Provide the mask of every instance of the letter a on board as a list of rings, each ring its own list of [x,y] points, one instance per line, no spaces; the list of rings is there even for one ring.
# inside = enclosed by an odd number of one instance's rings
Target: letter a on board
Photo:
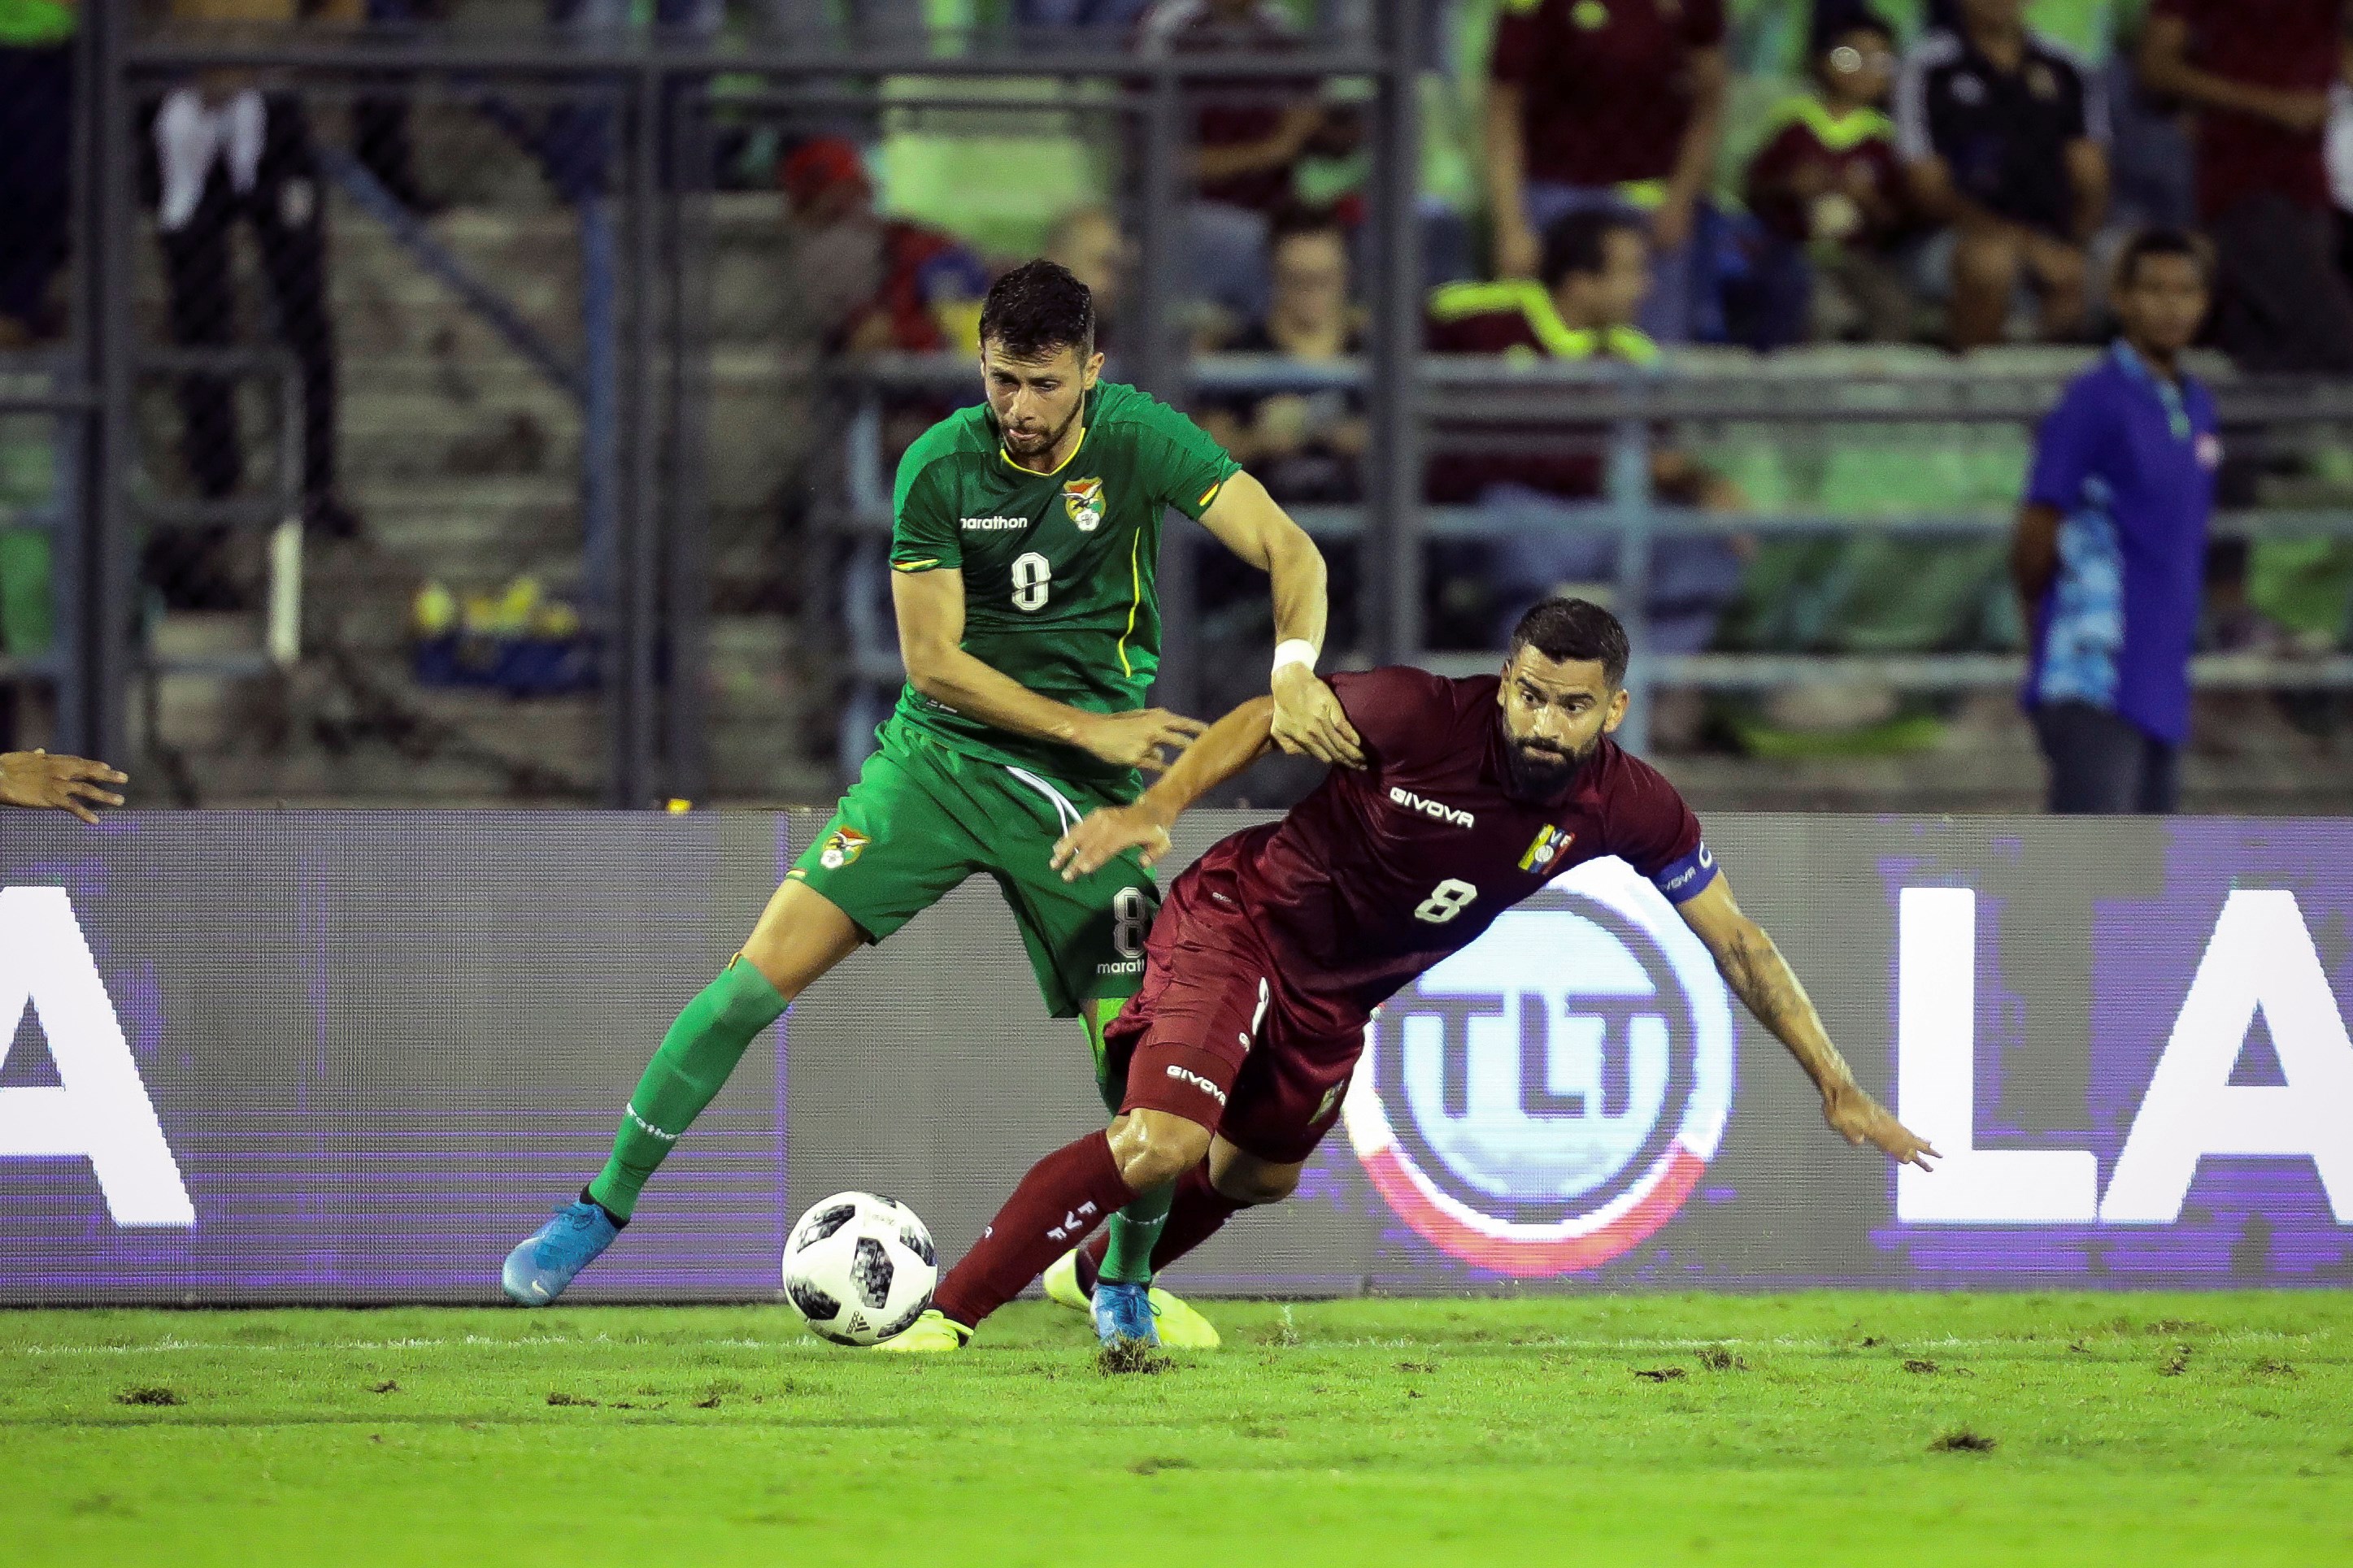
[[[0,1064],[29,1005],[47,1041],[59,1079],[58,1086],[0,1089],[0,1157],[88,1158],[115,1224],[125,1226],[192,1226],[196,1222],[192,1204],[68,895],[58,888],[0,889]]]

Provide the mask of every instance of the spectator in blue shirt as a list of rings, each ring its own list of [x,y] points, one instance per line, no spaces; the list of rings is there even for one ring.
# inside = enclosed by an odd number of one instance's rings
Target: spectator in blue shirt
[[[2188,729],[2189,654],[2200,615],[2203,565],[2221,447],[2209,391],[2179,369],[2177,356],[2191,342],[2210,301],[2205,254],[2179,230],[2150,230],[2133,237],[2120,252],[2112,298],[2123,331],[2105,357],[2074,381],[2041,426],[2029,488],[2014,535],[2010,564],[2032,634],[2031,663],[2022,696],[2050,766],[2050,809],[2063,813],[2169,813],[2179,803],[2178,753]]]

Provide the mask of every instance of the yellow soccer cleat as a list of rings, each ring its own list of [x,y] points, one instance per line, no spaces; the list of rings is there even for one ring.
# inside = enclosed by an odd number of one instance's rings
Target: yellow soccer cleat
[[[1195,1350],[1215,1350],[1220,1348],[1221,1339],[1214,1325],[1187,1303],[1172,1293],[1155,1287],[1149,1291],[1159,1342],[1164,1348]]]
[[[926,1310],[906,1331],[871,1348],[878,1351],[913,1353],[950,1352],[960,1350],[968,1342],[973,1331],[953,1321],[936,1309]]]
[[[1083,1313],[1092,1311],[1090,1299],[1079,1283],[1077,1265],[1080,1250],[1073,1248],[1064,1254],[1048,1268],[1041,1279],[1048,1299],[1057,1304]]]

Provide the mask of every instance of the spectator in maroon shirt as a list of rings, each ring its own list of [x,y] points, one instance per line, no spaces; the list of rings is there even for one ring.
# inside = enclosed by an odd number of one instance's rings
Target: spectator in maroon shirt
[[[1194,110],[1191,174],[1195,197],[1187,214],[1194,284],[1202,296],[1244,322],[1260,319],[1268,306],[1265,257],[1268,218],[1293,200],[1293,169],[1324,124],[1313,80],[1261,80],[1188,83],[1187,97]],[[1136,51],[1146,56],[1288,53],[1299,49],[1303,41],[1296,26],[1274,0],[1160,0],[1145,15],[1138,30]]]
[[[1496,353],[1508,361],[1620,361],[1637,366],[1656,362],[1659,347],[1632,323],[1653,278],[1641,220],[1599,209],[1560,217],[1546,233],[1541,283],[1521,279],[1447,285],[1432,292],[1426,321],[1426,345],[1433,353]],[[1429,500],[1444,503],[1473,502],[1513,516],[1518,529],[1484,549],[1472,569],[1485,580],[1491,605],[1512,607],[1562,583],[1604,583],[1617,577],[1619,541],[1606,530],[1528,531],[1526,522],[1558,516],[1557,501],[1594,500],[1602,495],[1607,427],[1571,428],[1556,432],[1588,448],[1569,453],[1516,450],[1441,454],[1429,461],[1425,484]],[[1688,536],[1661,539],[1652,545],[1648,613],[1651,650],[1695,652],[1708,644],[1723,607],[1737,591],[1746,541]],[[1663,503],[1727,512],[1747,506],[1737,488],[1661,440],[1651,447],[1652,494]],[[1544,445],[1515,439],[1517,447]]]
[[[858,275],[871,289],[850,285],[845,307],[825,333],[828,346],[851,353],[976,351],[978,310],[990,281],[980,259],[968,247],[950,235],[903,220],[881,218],[871,209],[871,191],[858,148],[843,139],[822,137],[805,142],[785,159],[777,174],[796,226],[808,234],[832,230],[855,240],[854,254],[872,257],[871,271]]]
[[[2216,328],[2221,344],[2244,369],[2268,372],[2353,373],[2353,304],[2330,262],[2329,193],[2323,152],[2330,88],[2344,71],[2343,0],[2155,0],[2137,60],[2146,90],[2183,100],[2197,111],[2198,198],[2202,219],[2215,241],[2221,289]]]
[[[1502,278],[1533,278],[1541,258],[1537,235],[1567,212],[1599,206],[1647,218],[1655,280],[1641,322],[1658,341],[1688,342],[1693,316],[1692,246],[1698,209],[1711,178],[1722,128],[1727,79],[1723,0],[1505,0],[1493,39],[1484,138],[1495,271]]]
[[[1746,200],[1766,237],[1753,263],[1757,278],[1768,283],[1747,340],[1760,349],[1816,338],[1898,341],[1908,336],[1915,304],[1891,250],[1909,219],[1904,170],[1894,146],[1893,123],[1883,110],[1895,63],[1893,32],[1876,17],[1862,17],[1823,38],[1813,61],[1817,94],[1790,98],[1776,108],[1767,138],[1747,168]]]

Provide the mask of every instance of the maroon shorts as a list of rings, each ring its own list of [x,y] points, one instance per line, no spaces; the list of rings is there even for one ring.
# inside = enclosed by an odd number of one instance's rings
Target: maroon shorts
[[[1124,1111],[1146,1108],[1180,1116],[1213,1130],[1246,1152],[1271,1163],[1305,1161],[1335,1120],[1364,1046],[1364,1028],[1304,1024],[1285,1003],[1285,990],[1253,925],[1228,894],[1189,872],[1173,886],[1151,932],[1144,986],[1105,1031],[1113,1071],[1125,1059]]]

